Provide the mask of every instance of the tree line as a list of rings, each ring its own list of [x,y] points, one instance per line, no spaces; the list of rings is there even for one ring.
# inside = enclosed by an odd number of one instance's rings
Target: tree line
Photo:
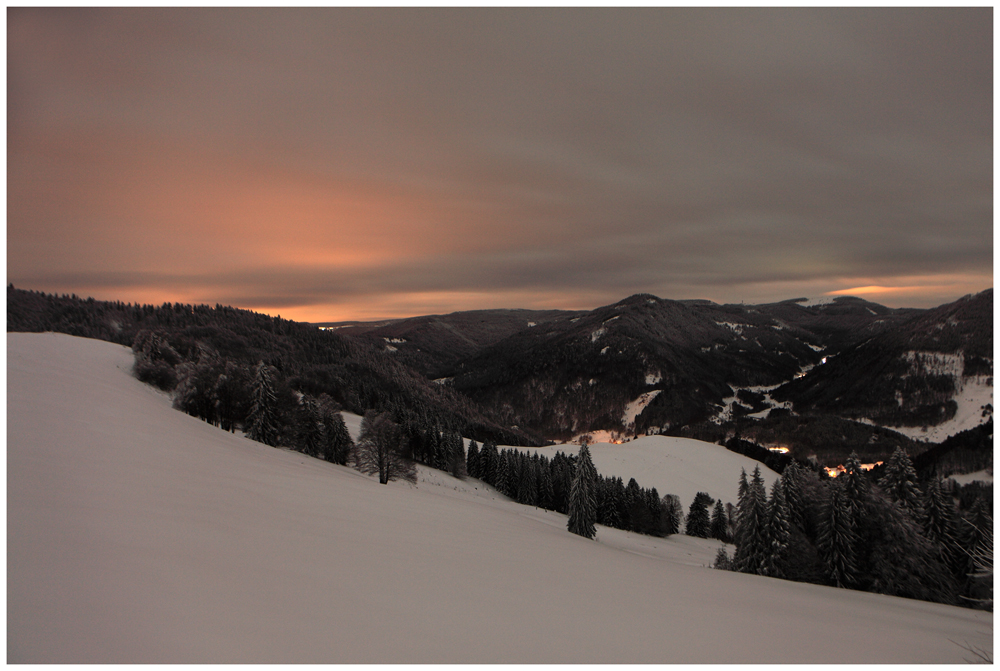
[[[745,471],[741,474],[733,540],[738,545],[732,558],[721,548],[715,566],[742,572],[951,604],[992,608],[992,499],[976,496],[963,509],[941,479],[935,475],[920,483],[911,461],[902,449],[895,450],[878,480],[862,469],[856,454],[849,456],[845,473],[834,479],[823,479],[791,462],[767,495],[758,466],[748,481]],[[984,580],[985,558],[989,558],[989,580]]]

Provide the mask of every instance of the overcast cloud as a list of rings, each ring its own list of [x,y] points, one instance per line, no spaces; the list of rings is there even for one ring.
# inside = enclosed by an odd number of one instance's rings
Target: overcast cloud
[[[129,301],[223,303],[309,321],[396,316],[490,307],[594,308],[640,291],[677,299],[763,302],[846,290],[889,305],[929,307],[992,286],[992,8],[938,9],[158,9],[8,9],[8,280],[19,287]]]

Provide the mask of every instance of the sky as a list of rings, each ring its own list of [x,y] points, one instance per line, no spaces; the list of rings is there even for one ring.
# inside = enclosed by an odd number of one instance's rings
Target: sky
[[[7,8],[7,275],[18,288],[144,303],[219,303],[312,322],[388,318],[486,308],[591,309],[642,292],[665,298],[758,303],[853,294],[894,307],[932,307],[993,286],[993,8],[676,8],[631,9],[201,8]]]

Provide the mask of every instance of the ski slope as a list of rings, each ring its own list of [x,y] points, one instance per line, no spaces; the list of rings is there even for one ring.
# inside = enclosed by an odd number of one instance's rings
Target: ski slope
[[[230,434],[172,409],[169,397],[130,377],[132,355],[126,347],[63,335],[10,333],[8,340],[7,661],[13,663],[596,663],[959,662],[972,657],[962,645],[992,650],[992,613],[706,569],[717,543],[681,537],[655,539],[599,527],[597,543],[567,533],[564,516],[512,503],[480,483],[421,468],[419,484],[382,484],[357,472]]]

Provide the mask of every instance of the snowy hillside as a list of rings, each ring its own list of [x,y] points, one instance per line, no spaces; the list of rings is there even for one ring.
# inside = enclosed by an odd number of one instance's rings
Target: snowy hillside
[[[646,436],[623,444],[597,443],[590,446],[592,460],[599,475],[621,477],[626,484],[633,477],[642,488],[655,487],[661,497],[667,494],[677,495],[686,511],[698,491],[704,491],[714,498],[736,504],[740,472],[744,469],[749,476],[758,465],[768,491],[778,474],[757,461],[730,451],[722,446],[691,439],[661,436]],[[565,444],[539,448],[515,448],[530,453],[538,452],[551,458],[559,451],[569,454],[578,454],[579,445]]]
[[[953,607],[712,570],[702,566],[714,555],[715,542],[679,537],[656,539],[599,527],[597,543],[567,533],[564,516],[513,504],[474,481],[459,482],[442,473],[422,470],[419,485],[381,484],[354,471],[232,435],[172,409],[168,397],[130,377],[131,351],[116,345],[62,335],[8,333],[8,629],[8,662],[311,662],[322,663],[567,662],[618,663],[753,662],[959,662],[972,657],[963,644],[992,650],[992,614]]]

